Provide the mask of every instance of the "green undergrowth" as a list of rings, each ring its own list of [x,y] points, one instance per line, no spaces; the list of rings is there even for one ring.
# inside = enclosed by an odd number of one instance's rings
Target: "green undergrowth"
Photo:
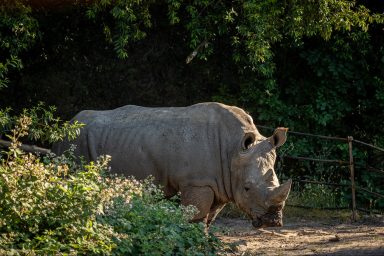
[[[317,184],[310,184],[312,185],[294,186],[286,202],[283,212],[284,223],[312,222],[328,224],[335,223],[352,223],[352,211],[349,206],[349,202],[345,201],[341,193],[323,185]],[[249,218],[233,203],[230,203],[221,211],[218,217],[229,218],[240,218],[245,219]],[[371,221],[377,219],[383,218],[384,214],[363,212],[358,210],[356,218],[357,222]]]
[[[295,184],[292,189],[286,202],[286,205],[284,209],[284,218],[288,220],[290,219],[294,220],[295,218],[313,220],[337,219],[343,221],[350,219],[351,215],[351,210],[348,209],[349,203],[344,198],[344,193],[346,192],[340,190],[331,188],[321,184],[307,184],[303,185]],[[218,217],[235,218],[248,218],[234,203],[229,203],[222,211]],[[342,209],[336,209],[338,208],[344,208]]]
[[[326,223],[333,222],[350,222],[352,217],[352,211],[348,209],[338,210],[311,209],[301,208],[289,206],[286,206],[284,210],[284,215],[285,223],[294,222],[307,221],[322,222]]]
[[[228,203],[220,213],[219,212],[218,218],[222,217],[227,218],[247,218],[246,214],[239,209],[234,203]]]
[[[303,185],[299,184],[295,184],[292,188],[289,196],[286,203],[287,205],[296,206],[302,206],[306,207],[322,209],[347,208],[349,203],[345,198],[346,193],[348,193],[348,189],[344,190],[337,188],[333,188],[327,185],[321,184],[312,184],[308,183]]]
[[[351,216],[351,212],[349,209],[349,202],[345,200],[345,191],[338,188],[334,188],[323,184],[299,184],[295,183],[286,202],[286,206],[284,210],[284,215],[286,219],[301,219],[324,221],[332,220],[347,221]]]
[[[2,151],[0,161],[0,255],[216,255],[222,243],[213,235],[205,233],[203,224],[193,224],[188,221],[197,209],[190,207],[184,207],[169,200],[165,200],[161,189],[153,184],[151,179],[143,181],[108,175],[108,164],[110,157],[106,156],[100,157],[98,161],[87,163],[76,160],[71,149],[61,156],[48,155],[43,157],[23,152],[20,148],[19,138],[27,135],[32,121],[30,117],[23,115],[17,120],[15,128],[6,134],[12,143],[8,150]]]
[[[347,222],[351,220],[352,212],[348,209],[336,210],[314,209],[303,208],[286,205],[284,208],[283,213],[284,223],[288,223],[288,222],[305,220],[310,221],[334,221]],[[247,219],[248,217],[239,209],[234,204],[230,203],[224,208],[218,217],[229,218],[238,218]]]

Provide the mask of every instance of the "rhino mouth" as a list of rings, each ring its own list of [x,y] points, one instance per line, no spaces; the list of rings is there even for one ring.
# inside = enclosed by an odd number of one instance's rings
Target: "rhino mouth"
[[[274,212],[268,212],[260,217],[257,217],[252,220],[252,224],[255,228],[272,227],[279,227],[283,226],[282,215],[282,211],[278,211]]]
[[[252,221],[252,225],[256,228],[273,227],[279,227],[283,226],[282,220],[280,219],[264,220],[261,218],[257,218]]]

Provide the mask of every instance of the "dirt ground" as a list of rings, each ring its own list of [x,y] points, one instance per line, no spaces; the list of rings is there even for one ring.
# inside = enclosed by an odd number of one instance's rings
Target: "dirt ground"
[[[323,221],[315,220],[309,220],[305,218],[287,219],[283,227],[258,229],[253,228],[249,220],[242,218],[233,218],[221,217],[216,220],[214,225],[217,227],[216,235],[223,241],[230,244],[223,255],[266,255],[270,256],[277,255],[339,255],[384,256],[384,216],[375,216],[377,217],[362,218],[356,222],[327,219]]]

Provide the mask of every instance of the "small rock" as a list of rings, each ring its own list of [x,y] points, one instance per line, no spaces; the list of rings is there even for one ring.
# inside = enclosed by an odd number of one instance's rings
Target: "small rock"
[[[335,237],[330,238],[329,241],[332,242],[339,242],[341,240],[339,236],[337,235],[335,235]]]

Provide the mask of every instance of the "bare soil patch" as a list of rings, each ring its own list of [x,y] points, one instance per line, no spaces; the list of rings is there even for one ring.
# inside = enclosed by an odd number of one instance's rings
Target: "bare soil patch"
[[[231,218],[221,217],[217,219],[214,225],[218,230],[215,234],[223,241],[230,244],[223,255],[321,255],[371,255],[380,256],[384,255],[384,216],[375,216],[377,217],[363,218],[356,222],[327,219],[323,220],[309,220],[305,218],[287,219],[283,227],[257,229],[253,228],[249,220],[242,218]]]

